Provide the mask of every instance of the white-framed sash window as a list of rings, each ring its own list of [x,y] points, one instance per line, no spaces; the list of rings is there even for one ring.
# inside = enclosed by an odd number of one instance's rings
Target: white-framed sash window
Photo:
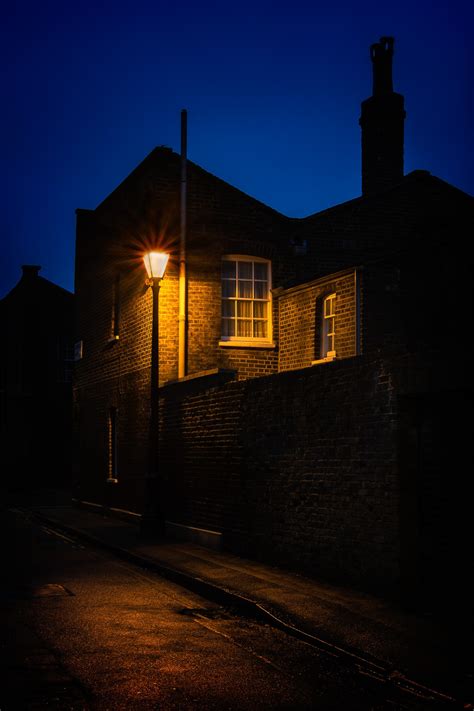
[[[336,294],[332,293],[324,298],[322,309],[322,315],[321,324],[322,328],[321,337],[321,349],[320,358],[328,358],[335,357],[336,353],[335,346],[335,318]]]
[[[260,343],[267,344],[271,341],[271,264],[269,260],[256,257],[237,255],[228,255],[223,258],[222,265],[222,299],[221,342],[256,345]]]

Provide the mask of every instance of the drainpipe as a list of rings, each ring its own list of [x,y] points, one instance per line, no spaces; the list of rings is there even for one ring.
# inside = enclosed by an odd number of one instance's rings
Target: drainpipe
[[[186,326],[187,322],[186,303],[187,296],[186,289],[186,208],[187,186],[186,168],[187,156],[187,112],[184,108],[181,112],[181,197],[180,204],[181,208],[180,231],[179,283],[179,303],[178,326],[178,378],[183,378],[186,374]]]

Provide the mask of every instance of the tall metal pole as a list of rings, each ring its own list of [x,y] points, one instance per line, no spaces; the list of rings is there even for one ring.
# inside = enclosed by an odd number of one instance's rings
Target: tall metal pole
[[[150,465],[149,470],[152,478],[156,478],[158,471],[159,442],[158,437],[159,413],[159,302],[160,280],[154,278],[152,285],[152,299],[153,303],[152,316],[151,372],[150,383],[151,390],[150,395],[151,410],[150,415]]]
[[[161,491],[159,475],[159,303],[160,279],[154,277],[151,281],[153,307],[152,312],[151,366],[150,379],[150,401],[148,469],[145,481],[145,499],[140,528],[142,535],[159,534],[164,533],[164,524],[161,507]]]
[[[181,219],[180,242],[179,271],[179,304],[178,327],[178,378],[185,377],[187,365],[186,361],[187,311],[186,274],[186,211],[187,189],[187,112],[184,108],[181,112],[181,191],[180,195]]]

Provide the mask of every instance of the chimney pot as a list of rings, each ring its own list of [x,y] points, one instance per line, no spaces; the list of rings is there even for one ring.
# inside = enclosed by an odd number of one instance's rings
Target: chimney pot
[[[381,37],[379,41],[371,46],[371,55],[373,74],[373,95],[362,102],[360,119],[359,121],[362,131],[362,195],[374,194],[387,189],[400,182],[404,174],[404,127],[405,113],[403,96],[393,91],[392,70],[392,62],[394,50],[394,37]]]

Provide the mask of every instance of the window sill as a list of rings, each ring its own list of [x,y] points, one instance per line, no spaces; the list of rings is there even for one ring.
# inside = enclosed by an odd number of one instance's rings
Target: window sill
[[[240,340],[231,340],[219,341],[218,344],[221,347],[246,348],[273,349],[277,346],[275,343],[270,341],[266,341],[254,339],[249,339],[247,340],[244,339]]]
[[[321,359],[315,360],[311,362],[311,365],[316,365],[331,362],[335,360],[337,356],[333,355]]]
[[[118,483],[118,479],[116,478],[110,477],[106,479],[107,484],[116,484]]]

